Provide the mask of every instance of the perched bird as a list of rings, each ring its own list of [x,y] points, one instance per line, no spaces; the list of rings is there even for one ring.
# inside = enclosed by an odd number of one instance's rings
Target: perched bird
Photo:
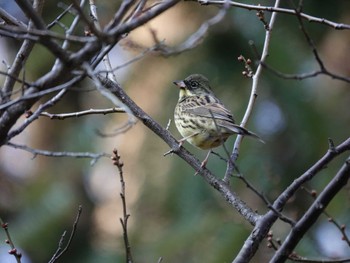
[[[222,145],[231,135],[236,134],[253,137],[258,139],[263,142],[259,136],[236,124],[231,113],[220,101],[214,94],[210,87],[208,79],[202,75],[198,74],[194,74],[181,81],[176,81],[173,83],[179,87],[179,99],[175,109],[174,116],[175,124],[178,130],[183,137],[180,141],[180,146],[186,141],[195,146],[201,149],[211,149],[203,162],[201,166],[205,166],[212,148]]]

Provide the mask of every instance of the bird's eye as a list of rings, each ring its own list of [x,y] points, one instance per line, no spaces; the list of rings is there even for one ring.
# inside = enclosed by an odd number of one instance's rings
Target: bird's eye
[[[190,84],[191,88],[197,88],[199,85],[200,84],[196,81],[191,81]]]

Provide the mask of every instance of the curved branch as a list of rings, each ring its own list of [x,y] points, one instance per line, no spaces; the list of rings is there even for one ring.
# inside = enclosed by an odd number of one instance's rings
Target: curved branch
[[[261,74],[263,68],[260,63],[258,67],[252,78],[252,83],[251,92],[247,108],[243,118],[240,125],[243,127],[245,127],[251,115],[256,101],[259,82]],[[266,34],[265,35],[264,45],[260,61],[264,62],[268,56],[272,31],[275,21],[277,13],[273,13],[270,20],[268,27],[265,23]],[[243,135],[238,135],[235,141],[232,153],[230,158],[233,162],[228,162],[227,168],[224,179],[225,181],[229,181],[229,178],[232,173],[233,169],[233,164],[237,159],[239,154],[240,148],[241,143],[243,139]],[[275,7],[279,7],[280,0],[276,0]]]

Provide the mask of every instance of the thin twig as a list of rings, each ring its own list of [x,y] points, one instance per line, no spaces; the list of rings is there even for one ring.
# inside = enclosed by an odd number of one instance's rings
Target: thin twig
[[[63,10],[63,12],[55,18],[52,22],[47,25],[47,29],[49,29],[55,25],[58,24],[61,19],[67,14],[71,12],[71,9],[73,5],[72,4],[70,5]]]
[[[249,189],[253,191],[265,204],[269,209],[273,211],[278,215],[279,219],[291,225],[291,226],[295,225],[295,221],[284,215],[279,211],[278,211],[273,207],[271,203],[264,194],[260,193],[242,174],[238,172],[238,174],[234,177],[236,177],[243,181]],[[237,170],[236,166],[235,169]]]
[[[319,195],[310,207],[298,221],[295,225],[291,230],[287,237],[273,257],[270,262],[273,263],[280,263],[284,262],[293,251],[296,246],[304,235],[315,222],[338,192],[346,185],[350,177],[350,159],[347,159],[336,175]]]
[[[2,229],[4,229],[7,239],[6,238],[5,242],[10,245],[11,249],[11,250],[8,251],[9,254],[14,256],[16,260],[17,263],[20,263],[21,261],[22,254],[19,252],[18,251],[11,237],[10,233],[8,229],[8,223],[3,221],[1,217],[0,218],[0,222]]]
[[[130,243],[129,241],[127,225],[128,223],[128,219],[130,218],[130,214],[127,213],[126,197],[125,188],[125,183],[123,175],[123,168],[124,164],[122,163],[120,159],[120,155],[118,155],[118,152],[115,148],[113,151],[113,158],[112,156],[113,164],[118,168],[121,186],[121,191],[120,196],[122,201],[123,213],[123,218],[120,218],[121,226],[122,224],[124,242],[126,255],[126,263],[131,263],[133,262]]]
[[[98,77],[96,77],[95,73],[90,66],[86,63],[83,66],[90,78],[94,81],[96,88],[100,93],[103,96],[110,100],[116,107],[121,108],[128,114],[128,120],[119,128],[116,131],[112,136],[114,136],[120,133],[124,133],[130,129],[136,124],[137,120],[127,105],[123,104],[121,100],[117,97],[109,90],[104,87]],[[107,137],[109,135],[103,135],[103,132],[98,132],[103,136]],[[116,82],[112,80],[114,82],[119,86],[118,82]]]
[[[221,10],[213,17],[206,21],[202,23],[198,30],[187,38],[187,40],[186,40],[176,47],[171,48],[163,44],[163,42],[157,39],[155,34],[153,34],[154,39],[158,47],[157,51],[159,51],[162,55],[167,56],[175,55],[197,47],[205,36],[210,28],[212,26],[220,22],[225,16],[227,12],[227,10],[229,6],[228,4],[224,4]],[[227,3],[230,1],[226,1]]]
[[[288,259],[294,262],[311,263],[348,263],[350,262],[350,258],[342,259],[328,259],[330,260],[322,259],[310,259],[303,257],[302,257],[298,255],[293,254],[289,256]]]
[[[320,158],[317,162],[304,173],[293,181],[278,197],[274,202],[273,205],[274,210],[281,211],[290,198],[291,198],[302,185],[309,181],[330,163],[335,158],[346,151],[350,151],[350,137],[344,141],[333,149],[329,149],[324,156]],[[253,256],[256,252],[261,242],[266,236],[268,232],[272,226],[278,218],[278,214],[271,210],[261,217],[259,221],[252,231],[249,236],[245,242],[246,245],[242,247],[240,251],[237,255],[233,262],[233,263],[244,262],[248,262]]]
[[[80,20],[80,14],[76,15],[70,26],[70,27],[67,31],[66,29],[65,36],[67,37],[64,41],[62,45],[62,49],[67,50],[69,50],[68,49],[70,45],[69,36],[70,38],[73,32],[76,28],[77,27]],[[52,68],[53,72],[60,64],[60,60],[58,59],[56,59],[53,67]],[[81,8],[85,5],[85,0],[81,0],[80,5],[81,6],[77,6]],[[69,11],[72,5],[71,5],[65,10]]]
[[[240,125],[243,127],[245,127],[251,115],[256,101],[258,89],[259,82],[263,67],[259,64],[257,68],[255,73],[252,78],[252,83],[251,92],[249,100],[246,111]],[[260,61],[264,62],[268,56],[272,32],[274,24],[276,19],[277,13],[272,13],[272,15],[268,27],[264,26],[269,30],[266,30],[265,37],[264,45]],[[239,154],[241,144],[244,137],[242,135],[238,135],[235,141],[232,153],[230,158],[234,163],[237,159]],[[234,168],[229,162],[227,168],[224,179],[225,181],[229,181],[229,177],[232,172]],[[279,6],[280,0],[276,0],[274,7],[276,8]]]
[[[26,28],[28,26],[25,23],[14,17],[3,9],[3,8],[0,7],[0,17],[3,21],[4,22],[8,25],[12,25],[18,27]]]
[[[103,109],[92,109],[76,112],[67,113],[55,114],[50,113],[46,112],[42,112],[41,111],[40,116],[44,116],[49,118],[52,119],[63,120],[69,118],[75,118],[87,115],[91,115],[102,114],[104,115],[114,113],[125,113],[125,110],[120,108],[114,107],[115,108]]]
[[[0,110],[2,110],[14,105],[20,102],[39,98],[45,95],[62,90],[72,86],[83,79],[85,77],[84,75],[80,75],[75,77],[68,81],[60,85],[51,88],[36,92],[29,93],[22,96],[16,99],[10,101],[6,103],[0,105]],[[29,86],[36,88],[37,87],[34,83],[34,85],[30,84]]]
[[[296,13],[294,9],[290,9],[282,8],[274,6],[274,7],[270,6],[256,5],[246,4],[233,1],[229,1],[229,5],[237,7],[242,8],[249,10],[263,11],[277,13],[281,13],[291,15],[295,15]],[[324,24],[325,25],[333,28],[337,30],[350,30],[350,24],[338,23],[328,20],[324,18],[317,17],[303,13],[300,13],[301,18],[302,18],[308,21],[308,22]],[[226,0],[194,0],[196,1],[203,5],[222,5],[226,3]]]
[[[63,248],[64,239],[66,234],[66,231],[64,231],[59,241],[58,247],[56,251],[50,260],[49,263],[52,263],[56,261],[68,250],[71,243],[76,232],[77,227],[82,211],[82,205],[79,205],[77,214],[71,230],[70,236],[65,247]]]
[[[72,42],[75,42],[79,44],[86,44],[90,42],[96,41],[96,38],[89,36],[65,35],[52,31],[45,29],[37,29],[33,28],[29,29],[15,26],[7,25],[0,25],[0,35],[10,37],[18,40],[21,39],[25,39],[32,40],[36,42],[42,42],[42,38],[47,37],[52,39],[63,40],[68,40]],[[55,56],[62,52],[55,49],[50,50],[58,53],[53,52]],[[64,56],[67,60],[66,56]]]
[[[16,144],[11,142],[8,142],[4,145],[17,149],[19,149],[32,153],[34,158],[38,155],[40,155],[48,157],[63,157],[84,158],[90,158],[92,159],[90,163],[92,165],[94,165],[100,158],[105,157],[110,158],[111,156],[110,154],[104,153],[100,153],[80,152],[66,152],[68,151],[58,152],[42,150],[31,148],[25,145]]]
[[[95,0],[91,0],[89,1],[90,9],[90,14],[92,18],[94,27],[98,33],[101,29],[98,16],[97,11],[97,7],[95,3]],[[112,68],[111,63],[109,58],[109,54],[107,53],[103,58],[103,62],[106,69],[108,75],[106,75],[114,81],[117,82],[117,79]],[[94,31],[93,33],[95,33]]]
[[[52,98],[43,104],[39,106],[37,110],[34,112],[30,114],[30,115],[24,122],[21,126],[16,129],[12,131],[8,134],[7,139],[8,141],[14,137],[15,136],[19,134],[34,121],[40,117],[41,112],[48,108],[52,107],[54,105],[63,97],[67,90],[68,89],[64,89],[62,90]]]
[[[113,72],[114,72],[131,64],[139,60],[140,60],[145,57],[145,55],[152,52],[157,50],[159,48],[157,44],[153,46],[144,50],[138,55],[126,62],[122,64],[111,69],[109,70]],[[99,70],[98,73],[109,73],[109,71],[107,70]]]
[[[2,94],[5,94],[5,96],[1,98],[1,103],[9,101],[13,90],[13,88],[22,68],[23,68],[35,44],[36,43],[30,40],[26,40],[22,43],[21,47],[16,54],[14,61],[8,71],[5,80],[4,85],[1,89]],[[41,14],[43,7],[43,1],[39,1],[35,0],[33,4],[34,10],[39,14]],[[31,30],[35,27],[31,19],[28,24],[27,30]]]
[[[329,219],[327,220],[331,223],[341,232],[342,236],[342,240],[346,242],[349,247],[350,247],[350,240],[347,234],[345,228],[346,230],[345,225],[342,225],[337,222],[325,209],[323,212],[323,214]],[[317,196],[317,192],[314,190],[310,190],[305,187],[302,187],[303,191],[304,190],[315,200]]]

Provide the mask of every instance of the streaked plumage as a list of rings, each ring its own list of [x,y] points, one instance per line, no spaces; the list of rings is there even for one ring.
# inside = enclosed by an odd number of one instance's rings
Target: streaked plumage
[[[181,81],[176,81],[173,83],[180,88],[179,96],[179,100],[176,106],[174,116],[176,126],[183,138],[180,142],[181,143],[185,140],[197,147],[203,149],[211,149],[224,143],[228,137],[234,134],[240,134],[246,136],[251,136],[261,140],[257,135],[236,124],[231,113],[215,96],[210,87],[208,79],[202,75],[198,74],[194,74]]]

